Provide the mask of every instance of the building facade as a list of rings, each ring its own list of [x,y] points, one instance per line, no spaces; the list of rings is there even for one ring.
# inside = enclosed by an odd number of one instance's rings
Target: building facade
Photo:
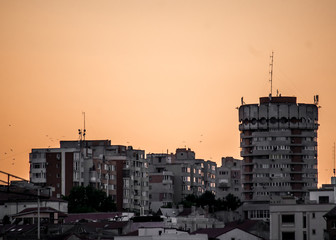
[[[224,198],[229,194],[231,194],[241,199],[242,188],[241,183],[241,174],[242,160],[235,159],[232,157],[223,157],[222,159],[222,163],[221,167],[217,167],[217,188],[216,197],[219,198]]]
[[[327,228],[326,219],[325,221],[324,215],[335,207],[335,204],[327,203],[298,203],[294,197],[289,197],[289,198],[278,203],[270,205],[270,240],[294,240],[298,239],[307,240],[317,240],[324,239],[325,231]]]
[[[30,156],[30,181],[33,183],[43,187],[53,187],[53,196],[58,198],[69,195],[72,188],[76,186],[91,186],[97,189],[103,190],[115,200],[118,211],[126,210],[138,212],[143,214],[149,211],[149,185],[148,164],[146,159],[144,150],[136,150],[129,146],[115,145],[111,145],[110,140],[93,140],[89,141],[60,141],[60,148],[32,149]]]
[[[296,97],[261,97],[259,104],[247,104],[243,103],[239,108],[239,125],[240,135],[241,157],[243,157],[242,170],[242,182],[243,186],[242,199],[244,203],[245,218],[253,218],[251,211],[259,210],[258,218],[269,218],[269,212],[268,205],[270,201],[285,195],[292,195],[298,198],[303,198],[307,197],[308,189],[317,187],[317,142],[318,116],[318,104],[316,100],[314,104],[305,104],[296,102]]]
[[[178,205],[186,196],[192,194],[198,196],[202,195],[205,191],[210,191],[216,195],[216,174],[217,164],[212,161],[206,161],[202,159],[195,159],[195,152],[190,149],[182,148],[176,149],[176,154],[170,153],[157,153],[147,154],[147,158],[149,165],[151,179],[150,180],[150,194],[151,202],[154,212],[159,208],[157,207],[166,206],[172,204]]]

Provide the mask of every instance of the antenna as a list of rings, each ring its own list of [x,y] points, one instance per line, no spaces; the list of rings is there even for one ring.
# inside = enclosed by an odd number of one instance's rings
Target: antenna
[[[334,165],[333,172],[335,178],[335,143],[334,141],[333,154]]]
[[[82,112],[84,119],[84,123],[83,136],[85,142],[86,131],[85,124],[85,112]]]
[[[272,80],[273,72],[273,57],[274,53],[272,50],[272,55],[270,56],[271,60],[270,67],[270,80],[269,80],[271,85],[270,94],[271,97],[272,95],[272,86],[273,78]]]

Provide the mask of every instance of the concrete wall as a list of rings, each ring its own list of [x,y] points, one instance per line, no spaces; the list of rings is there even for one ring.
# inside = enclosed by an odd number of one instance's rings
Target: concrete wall
[[[282,238],[282,232],[295,232],[295,239],[302,239],[305,231],[308,240],[319,240],[324,239],[324,231],[326,228],[326,222],[323,216],[325,214],[335,206],[334,204],[293,204],[287,205],[281,204],[283,205],[270,205],[270,240],[286,240]],[[282,222],[282,215],[294,215],[295,222],[291,224]],[[306,220],[306,225],[304,228],[304,215]]]

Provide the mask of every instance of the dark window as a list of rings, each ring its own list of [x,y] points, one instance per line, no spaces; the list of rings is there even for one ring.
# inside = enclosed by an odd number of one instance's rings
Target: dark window
[[[295,220],[295,219],[294,215],[282,215],[282,224],[294,224]]]
[[[282,232],[282,239],[285,240],[295,240],[295,232]]]
[[[316,234],[316,230],[314,229],[312,229],[312,234],[315,235]]]
[[[329,203],[329,196],[319,196],[319,203]]]
[[[331,225],[332,229],[336,229],[336,221],[332,221]]]

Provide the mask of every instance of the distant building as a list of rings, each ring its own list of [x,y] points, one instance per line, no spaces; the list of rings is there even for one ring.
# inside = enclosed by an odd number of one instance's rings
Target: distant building
[[[167,206],[173,204],[177,204],[183,200],[187,196],[191,194],[198,196],[202,195],[206,191],[210,191],[216,195],[216,172],[217,164],[214,162],[195,158],[195,152],[190,149],[182,148],[176,149],[176,154],[170,153],[155,153],[147,154],[147,159],[149,163],[149,171],[150,179],[149,184],[150,186],[149,195],[150,193],[151,209],[156,212],[161,206]]]
[[[149,174],[149,187],[150,187],[149,191],[150,209],[155,212],[157,212],[158,211],[160,207],[172,207],[174,203],[174,187],[173,189],[174,184],[173,179],[174,181],[174,175],[172,172],[168,171],[162,171],[164,172],[150,173]]]
[[[241,174],[242,160],[235,159],[232,157],[223,157],[222,159],[222,163],[221,167],[217,167],[217,176],[216,178],[217,182],[217,186],[216,197],[219,198],[224,198],[229,194],[231,194],[241,199],[242,188],[241,179]]]
[[[239,108],[239,122],[241,154],[243,158],[242,169],[243,199],[244,203],[243,207],[245,217],[253,219],[269,219],[269,205],[270,201],[288,195],[292,195],[300,199],[308,198],[308,189],[317,188],[317,142],[318,116],[318,97],[315,97],[315,104],[296,103],[296,97],[269,96],[271,97],[260,97],[260,104],[245,104],[242,100],[242,104]]]
[[[78,186],[91,186],[104,191],[116,201],[118,211],[126,210],[138,212],[142,214],[147,213],[149,209],[149,185],[148,164],[146,159],[144,150],[136,150],[131,147],[116,145],[111,145],[110,140],[90,140],[88,141],[60,141],[60,148],[32,149],[30,156],[30,181],[43,187],[48,186],[54,189],[53,196],[59,198],[63,195],[68,195],[73,187]]]

